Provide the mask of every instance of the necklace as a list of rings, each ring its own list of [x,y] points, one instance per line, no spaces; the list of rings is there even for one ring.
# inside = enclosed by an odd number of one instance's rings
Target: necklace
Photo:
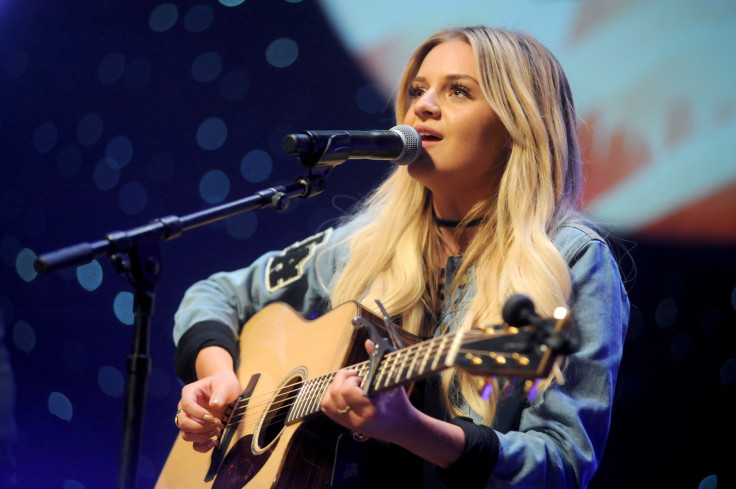
[[[447,220],[439,218],[433,211],[433,219],[436,224],[441,227],[456,228],[460,225],[462,221]],[[469,221],[468,220],[464,227],[474,227],[479,225],[483,220],[483,218],[476,218]]]

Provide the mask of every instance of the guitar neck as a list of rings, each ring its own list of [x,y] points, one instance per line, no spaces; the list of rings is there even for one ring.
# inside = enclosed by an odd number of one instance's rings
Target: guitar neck
[[[548,375],[561,347],[567,342],[560,335],[570,319],[566,309],[560,309],[557,317],[540,321],[540,326],[530,326],[521,328],[504,326],[459,331],[430,339],[384,355],[371,377],[370,371],[373,366],[369,360],[346,368],[355,371],[362,380],[370,378],[371,385],[367,392],[376,392],[415,381],[450,367],[459,367],[473,375],[498,376],[521,379],[540,379]],[[336,371],[304,382],[295,398],[286,420],[287,423],[300,420],[320,410],[320,402]],[[550,342],[554,346],[550,347],[544,342]]]
[[[379,365],[373,380],[370,391],[374,392],[409,383],[423,378],[445,369],[454,365],[454,359],[459,349],[459,333],[453,333],[425,341],[402,349],[387,353]],[[297,421],[320,411],[320,402],[327,388],[337,373],[333,372],[322,376],[305,381],[302,386],[287,417],[286,423]],[[345,368],[355,371],[361,379],[365,379],[369,373],[370,362],[366,361]]]

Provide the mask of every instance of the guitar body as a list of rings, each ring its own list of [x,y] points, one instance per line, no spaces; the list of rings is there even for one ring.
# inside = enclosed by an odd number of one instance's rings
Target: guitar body
[[[251,391],[243,415],[230,442],[224,459],[214,478],[206,483],[204,479],[210,468],[212,454],[195,452],[190,444],[178,436],[154,489],[210,489],[313,488],[330,487],[336,438],[345,430],[319,414],[287,425],[283,423],[281,400],[288,398],[290,385],[335,371],[358,360],[367,358],[360,337],[366,337],[350,323],[354,317],[366,314],[357,303],[347,302],[317,320],[307,321],[287,305],[280,303],[270,305],[259,312],[243,327],[240,339],[240,364],[237,374],[242,386]]]

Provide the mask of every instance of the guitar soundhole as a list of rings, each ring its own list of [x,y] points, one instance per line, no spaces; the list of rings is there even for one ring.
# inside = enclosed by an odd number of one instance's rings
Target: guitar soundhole
[[[298,375],[289,378],[279,389],[265,412],[259,429],[254,440],[254,449],[257,453],[268,447],[273,441],[277,439],[283,429],[290,409],[299,390],[303,377]]]

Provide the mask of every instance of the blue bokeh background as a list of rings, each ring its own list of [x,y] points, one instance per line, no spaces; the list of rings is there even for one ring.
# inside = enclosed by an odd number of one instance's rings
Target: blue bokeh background
[[[307,129],[379,129],[394,125],[390,100],[347,51],[319,4],[309,1],[181,1],[164,3],[112,0],[65,2],[0,0],[0,326],[13,370],[16,397],[3,393],[3,406],[13,406],[16,432],[12,446],[17,487],[79,489],[114,487],[118,474],[127,362],[133,337],[132,286],[106,259],[38,277],[31,264],[37,255],[78,243],[100,240],[109,232],[129,229],[167,215],[183,216],[250,195],[263,188],[295,181],[306,171],[280,148],[284,134]],[[725,487],[735,479],[727,451],[718,447],[736,434],[732,410],[736,385],[736,251],[733,245],[680,244],[626,235],[637,270],[627,266],[633,309],[609,447],[592,487]],[[389,170],[386,163],[353,160],[330,173],[326,192],[307,200],[293,199],[285,213],[263,208],[205,226],[161,244],[164,272],[156,290],[156,305],[151,327],[152,372],[149,376],[138,487],[152,488],[177,432],[172,422],[181,385],[173,370],[172,316],[187,285],[216,271],[239,268],[267,250],[282,248],[331,224]]]

